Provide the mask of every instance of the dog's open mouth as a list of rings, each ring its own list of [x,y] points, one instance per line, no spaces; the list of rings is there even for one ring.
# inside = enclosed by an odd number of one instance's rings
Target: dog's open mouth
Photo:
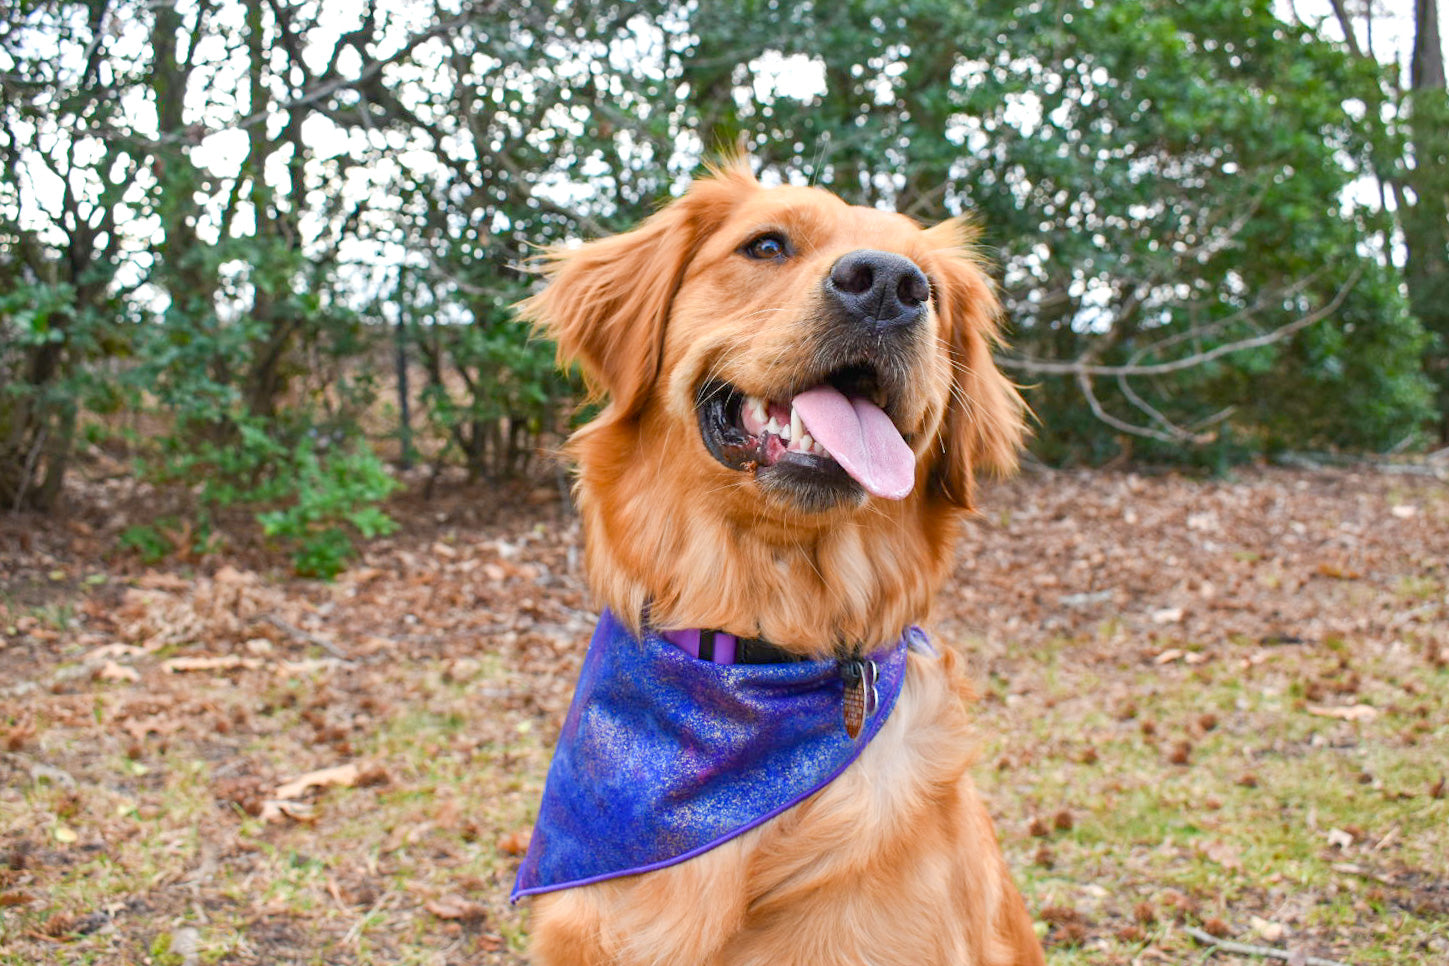
[[[726,382],[706,381],[696,393],[696,404],[703,441],[715,459],[732,469],[755,472],[759,480],[788,489],[804,503],[818,509],[859,496],[861,490],[886,499],[902,499],[913,489],[915,473],[915,455],[888,413],[889,402],[877,387],[871,371],[853,367],[839,371],[816,384],[776,399],[749,395]]]

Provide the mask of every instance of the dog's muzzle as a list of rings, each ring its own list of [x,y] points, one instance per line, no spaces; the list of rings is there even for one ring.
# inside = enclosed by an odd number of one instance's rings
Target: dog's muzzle
[[[900,421],[901,404],[927,355],[930,284],[918,265],[900,254],[861,248],[839,257],[821,281],[814,340],[801,381],[781,391],[757,396],[721,380],[708,380],[696,389],[696,407],[702,439],[710,453],[727,468],[752,473],[760,484],[808,511],[823,511],[841,504],[860,504],[867,495],[896,500],[907,497],[915,485],[915,454]]]

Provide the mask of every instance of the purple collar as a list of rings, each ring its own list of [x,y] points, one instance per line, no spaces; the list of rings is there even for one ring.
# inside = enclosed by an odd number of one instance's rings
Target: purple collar
[[[652,631],[637,639],[605,609],[593,636],[553,759],[527,855],[519,871],[511,899],[664,868],[703,853],[785,811],[830,783],[854,760],[885,723],[903,686],[908,648],[931,649],[922,630],[910,627],[897,643],[860,660],[751,664],[701,660]],[[852,736],[845,723],[853,713],[858,733]]]
[[[802,662],[809,659],[790,653],[760,638],[741,638],[723,631],[701,629],[661,630],[659,635],[693,657],[719,664],[761,664]]]

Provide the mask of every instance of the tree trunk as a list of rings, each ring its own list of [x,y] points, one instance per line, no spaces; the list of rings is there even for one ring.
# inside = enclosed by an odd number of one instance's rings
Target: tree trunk
[[[1425,328],[1439,337],[1426,353],[1425,369],[1437,387],[1440,439],[1449,443],[1449,97],[1446,93],[1443,52],[1439,29],[1437,0],[1416,0],[1415,15],[1416,22],[1409,99],[1409,128],[1414,164],[1403,180],[1412,193],[1412,199],[1399,192],[1403,207],[1401,219],[1406,249],[1405,273],[1411,310]]]
[[[1437,0],[1416,0],[1415,44],[1411,65],[1411,87],[1415,90],[1445,90],[1446,85],[1442,44],[1439,29],[1439,14],[1437,8]]]

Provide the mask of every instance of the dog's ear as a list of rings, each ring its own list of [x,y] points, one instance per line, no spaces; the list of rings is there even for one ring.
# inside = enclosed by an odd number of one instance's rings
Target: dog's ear
[[[716,171],[631,231],[574,247],[549,250],[538,262],[540,272],[549,280],[545,288],[519,305],[520,315],[557,343],[559,363],[579,362],[593,398],[609,397],[615,414],[621,418],[637,413],[657,377],[671,305],[691,258],[726,214],[738,192],[756,184],[745,166],[738,165]]]
[[[971,510],[976,473],[983,471],[1005,474],[1016,468],[1018,451],[1025,436],[1025,405],[1015,387],[996,369],[990,349],[999,342],[998,323],[1002,308],[971,246],[977,232],[968,220],[957,218],[928,229],[927,235],[936,245],[932,268],[935,306],[940,322],[940,335],[947,345],[953,374],[953,386],[937,444],[938,460],[932,471],[932,487],[951,503]]]

